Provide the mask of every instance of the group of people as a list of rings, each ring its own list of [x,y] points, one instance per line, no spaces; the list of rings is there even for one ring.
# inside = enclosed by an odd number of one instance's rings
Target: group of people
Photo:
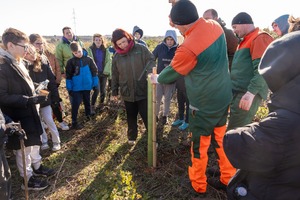
[[[81,130],[82,126],[78,121],[79,106],[83,102],[87,120],[96,113],[96,109],[102,107],[105,100],[107,80],[111,78],[112,101],[119,101],[121,96],[124,103],[127,117],[127,135],[129,144],[134,145],[138,136],[138,115],[140,115],[147,130],[147,77],[157,65],[157,74],[150,75],[152,83],[157,84],[157,100],[156,111],[157,121],[167,124],[172,96],[177,88],[178,118],[172,124],[182,130],[189,128],[191,135],[191,161],[188,172],[192,188],[199,194],[206,194],[208,184],[217,189],[227,190],[228,199],[299,199],[299,154],[298,135],[300,115],[299,98],[296,93],[300,88],[300,70],[297,52],[300,35],[300,19],[285,14],[272,22],[273,30],[282,38],[274,39],[266,32],[256,27],[250,15],[244,12],[238,13],[231,21],[232,30],[226,28],[215,9],[207,9],[200,18],[194,4],[188,0],[171,1],[172,7],[169,17],[171,26],[178,29],[185,39],[179,46],[175,30],[167,30],[162,42],[151,52],[142,38],[144,32],[138,26],[134,27],[132,34],[119,27],[113,31],[111,40],[114,51],[113,57],[101,34],[93,34],[93,44],[88,48],[76,37],[70,27],[64,27],[62,40],[56,47],[54,55],[45,48],[45,40],[38,34],[27,35],[18,29],[8,28],[2,35],[2,46],[0,50],[0,161],[2,170],[0,193],[5,199],[10,199],[10,172],[3,151],[3,145],[7,142],[6,147],[15,150],[16,161],[19,172],[30,190],[43,190],[50,184],[46,181],[35,176],[53,176],[56,171],[41,164],[40,148],[45,149],[49,148],[47,135],[43,123],[48,127],[53,143],[52,151],[61,149],[59,133],[51,113],[53,113],[61,129],[68,130],[70,126],[63,120],[60,104],[61,100],[58,89],[62,77],[66,79],[66,85],[72,109],[72,128]],[[218,155],[220,176],[207,178],[208,150],[211,145]],[[263,99],[267,99],[270,92],[269,115],[259,123],[251,123]],[[19,123],[23,130],[15,130],[8,125],[15,122]],[[46,82],[47,94],[35,89]],[[21,151],[25,152],[26,171],[24,171]],[[21,150],[20,139],[25,141],[25,149]],[[162,97],[163,109],[160,114]]]
[[[208,184],[217,189],[227,190],[228,199],[299,199],[300,195],[299,170],[300,166],[299,157],[299,125],[300,109],[299,99],[295,91],[300,89],[300,75],[299,58],[297,54],[298,47],[297,43],[300,39],[300,32],[288,33],[299,29],[300,19],[286,14],[271,22],[273,29],[282,38],[274,40],[271,35],[255,26],[251,16],[244,12],[238,13],[232,20],[232,29],[237,38],[229,37],[228,31],[224,29],[224,25],[214,9],[209,9],[199,18],[195,5],[190,0],[181,0],[177,1],[169,1],[173,5],[169,16],[170,24],[179,30],[184,37],[184,41],[178,48],[170,64],[157,75],[152,75],[152,83],[166,84],[175,82],[180,76],[184,76],[186,90],[189,101],[191,144],[191,165],[187,168],[192,188],[199,194],[206,194]],[[207,178],[206,172],[208,159],[207,151],[210,145],[214,147],[218,156],[218,162],[220,170],[220,176]],[[270,94],[269,113],[267,117],[260,122],[252,123],[253,118],[262,102],[267,99],[268,94]],[[237,45],[230,57],[228,44]]]

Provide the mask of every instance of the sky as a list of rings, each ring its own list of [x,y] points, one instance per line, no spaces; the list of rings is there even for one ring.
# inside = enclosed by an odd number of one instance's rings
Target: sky
[[[54,35],[61,36],[63,26],[70,26],[78,36],[82,35],[89,36],[95,33],[99,33],[103,35],[110,35],[117,28],[122,28],[131,33],[135,25],[139,26],[144,32],[144,36],[164,36],[166,30],[170,29],[168,16],[171,9],[171,4],[166,0],[70,0],[7,0],[1,2],[0,21],[0,28],[1,36],[5,29],[11,27],[19,29],[27,34],[38,33],[44,36],[50,36]],[[290,14],[296,17],[300,17],[300,13],[296,12],[299,10],[292,0],[267,1],[259,0],[246,1],[228,0],[190,0],[196,5],[199,16],[202,16],[203,12],[210,8],[214,8],[222,19],[227,23],[226,27],[231,29],[231,22],[234,16],[240,12],[246,12],[251,15],[255,26],[262,28],[271,28],[272,21],[283,14]]]

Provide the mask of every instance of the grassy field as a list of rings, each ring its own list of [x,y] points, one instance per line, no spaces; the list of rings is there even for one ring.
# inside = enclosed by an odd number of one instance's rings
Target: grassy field
[[[125,110],[122,104],[109,104],[90,121],[85,120],[82,106],[80,111],[79,118],[84,125],[84,129],[78,130],[60,131],[62,143],[62,149],[55,153],[50,150],[42,151],[43,163],[47,166],[51,167],[57,170],[56,175],[48,179],[52,186],[42,191],[29,191],[29,200],[36,200],[44,199],[53,200],[65,200],[80,199],[84,200],[127,199],[131,200],[140,199],[161,199],[165,200],[172,199],[215,199],[222,200],[227,198],[224,192],[215,190],[209,186],[207,197],[199,196],[193,190],[190,185],[187,173],[187,168],[190,162],[189,155],[189,150],[190,146],[189,142],[188,131],[179,131],[177,128],[170,125],[175,118],[177,110],[175,96],[171,105],[171,111],[168,124],[164,126],[158,126],[158,137],[159,145],[157,151],[157,168],[148,167],[147,158],[147,134],[141,120],[139,120],[139,133],[138,142],[133,146],[128,145],[126,132],[127,130]],[[20,189],[22,179],[16,169],[15,160],[13,156],[8,159],[12,172],[13,190],[13,199],[25,199],[24,191]],[[61,93],[64,98],[65,106],[70,109],[65,89],[66,88],[62,88]],[[214,153],[210,152],[210,157],[209,166],[215,165],[215,160]],[[70,114],[65,119],[71,121]],[[49,142],[51,147],[51,139]]]

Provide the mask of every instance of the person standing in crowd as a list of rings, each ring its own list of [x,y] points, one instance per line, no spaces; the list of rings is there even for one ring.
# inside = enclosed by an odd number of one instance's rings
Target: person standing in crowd
[[[188,168],[188,172],[192,187],[198,194],[205,194],[207,190],[207,183],[218,189],[226,190],[226,186],[236,170],[229,162],[223,150],[223,138],[226,128],[226,123],[230,101],[232,97],[230,79],[228,67],[227,51],[225,35],[220,25],[216,22],[212,20],[208,21],[203,18],[199,18],[196,7],[190,0],[180,0],[173,5],[170,14],[171,23],[177,28],[184,37],[183,43],[179,46],[171,63],[158,76],[152,75],[151,80],[155,81],[155,76],[160,84],[164,84],[173,82],[181,76],[184,76],[186,90],[190,105],[190,119],[189,128],[191,132],[191,164]],[[212,142],[218,155],[221,174],[220,178],[216,179],[207,179],[206,174],[205,175],[208,162],[208,156],[207,151]]]
[[[139,27],[138,26],[134,26],[133,31],[133,33],[132,33],[135,39],[135,40],[137,43],[145,46],[148,47],[145,41],[141,39],[143,36],[143,30]]]
[[[55,76],[55,80],[58,90],[61,80],[61,74],[60,67],[54,55],[48,50],[47,49],[47,45],[46,41],[41,35],[37,34],[32,34],[29,36],[30,42],[34,47],[35,47],[37,52],[42,56],[44,55],[47,57],[48,61],[53,73]],[[59,96],[59,101],[53,101],[51,102],[51,106],[53,113],[55,117],[59,123],[60,128],[63,130],[69,130],[69,128],[68,123],[63,120],[63,114],[60,106],[60,102],[62,102],[62,100]]]
[[[264,52],[267,47],[274,39],[267,33],[255,27],[251,17],[248,13],[240,12],[232,19],[232,27],[235,34],[242,40],[239,44],[232,63],[231,74],[233,97],[230,107],[230,112],[227,130],[242,126],[251,123],[263,99],[266,99],[268,94],[268,87],[262,76],[258,72],[258,65]]]
[[[272,25],[273,30],[278,36],[282,36],[286,34],[287,32],[288,34],[289,25],[288,20],[289,16],[290,15],[287,14],[283,15],[277,18],[273,21],[271,25]]]
[[[97,74],[97,67],[93,59],[86,54],[88,54],[86,50],[82,48],[78,42],[73,42],[69,45],[71,50],[74,55],[75,56],[68,61],[66,67],[66,87],[69,93],[72,98],[72,128],[77,129],[77,130],[83,128],[81,124],[78,124],[77,118],[79,107],[83,99],[85,111],[85,115],[89,120],[91,115],[90,96],[90,92],[93,88],[95,90],[98,86],[98,82],[99,80]]]
[[[184,78],[184,76],[180,76],[176,81],[175,85],[176,87],[177,95],[178,113],[178,119],[175,120],[172,124],[172,126],[178,126],[178,129],[182,131],[185,130],[189,127],[189,101],[187,96]]]
[[[234,177],[230,182],[228,186],[227,192],[229,200],[238,199],[264,199],[281,200],[283,199],[296,200],[300,199],[300,175],[299,171],[300,167],[300,147],[299,143],[300,139],[300,95],[298,95],[300,88],[300,59],[299,55],[300,47],[300,32],[296,31],[285,35],[271,43],[267,48],[261,59],[259,66],[259,72],[267,83],[272,94],[268,103],[269,113],[267,117],[259,122],[252,123],[242,127],[228,131],[224,138],[224,149],[230,161],[235,167],[239,169]]]
[[[178,46],[177,37],[175,30],[167,30],[164,37],[163,41],[155,47],[155,48],[152,52],[154,56],[157,61],[157,73],[160,73],[163,69],[169,65],[171,61],[175,54],[175,52]],[[163,104],[162,117],[161,121],[163,125],[167,123],[167,119],[169,114],[171,101],[175,88],[175,83],[170,83],[172,84],[158,84],[156,88],[156,114],[157,120],[159,117],[159,113],[161,105],[161,101],[163,97],[164,99]]]
[[[139,113],[147,130],[147,74],[152,72],[152,69],[155,65],[155,60],[153,55],[148,48],[143,45],[136,44],[132,35],[122,29],[118,28],[113,31],[112,36],[112,42],[116,51],[112,61],[112,101],[118,101],[119,90],[125,105],[127,119],[128,131],[127,129],[128,142],[130,145],[134,145],[138,134],[138,129],[137,118]]]
[[[41,103],[39,111],[41,119],[46,125],[50,131],[53,144],[52,151],[57,151],[61,149],[59,132],[53,119],[53,115],[51,106],[54,102],[59,103],[59,99],[60,101],[57,85],[55,81],[55,77],[52,71],[46,56],[38,53],[33,45],[30,45],[27,51],[25,58],[27,62],[27,67],[30,76],[33,82],[37,85],[44,81],[49,80],[49,82],[46,89],[49,93],[45,102]],[[48,137],[44,127],[43,133],[41,138],[42,140],[41,150],[49,149],[48,141]],[[30,39],[31,44],[34,42]]]
[[[111,55],[107,47],[105,38],[101,34],[97,33],[93,35],[93,42],[91,46],[87,49],[89,55],[93,58],[97,66],[98,70],[98,75],[99,81],[98,88],[93,91],[91,102],[91,114],[94,115],[96,107],[95,106],[97,98],[100,94],[99,108],[101,109],[103,106],[104,101],[106,96],[106,92],[107,80],[110,75],[111,77]]]
[[[206,19],[211,19],[216,21],[221,25],[223,30],[225,34],[227,46],[227,52],[229,63],[229,70],[231,70],[232,61],[236,50],[238,45],[238,39],[235,35],[231,29],[226,28],[226,24],[222,19],[218,17],[218,14],[216,10],[214,9],[207,9],[203,14],[203,18]]]
[[[11,173],[10,168],[7,161],[5,154],[4,148],[5,144],[7,141],[7,136],[5,131],[6,129],[6,125],[5,127],[6,122],[5,118],[1,110],[0,111],[0,195],[1,199],[5,200],[9,200],[11,197]]]
[[[41,141],[40,137],[43,131],[38,111],[39,104],[45,102],[46,96],[35,93],[34,83],[30,77],[24,62],[23,59],[27,52],[29,40],[26,34],[14,28],[9,28],[2,34],[2,38],[4,49],[0,48],[0,106],[3,113],[11,118],[15,122],[19,122],[26,133],[27,139],[24,139],[25,149],[25,155],[26,171],[29,190],[42,190],[48,187],[48,181],[37,178],[36,176],[51,176],[55,174],[54,170],[46,167],[41,164],[42,157],[39,152],[40,150]],[[15,150],[17,167],[22,178],[25,178],[22,158],[22,152],[18,135],[13,135],[8,138],[7,148]],[[21,188],[25,188],[24,183]]]
[[[73,57],[72,51],[70,50],[70,46],[71,42],[75,41],[79,43],[81,47],[83,47],[83,43],[82,42],[78,37],[74,35],[73,31],[71,28],[66,26],[65,28],[64,26],[62,30],[63,34],[62,41],[56,46],[55,53],[55,57],[57,58],[59,65],[61,69],[61,74],[64,75],[67,61]]]

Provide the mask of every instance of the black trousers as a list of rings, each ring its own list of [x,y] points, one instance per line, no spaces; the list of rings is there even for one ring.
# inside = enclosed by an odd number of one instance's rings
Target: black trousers
[[[144,100],[141,100],[133,102],[124,101],[125,106],[126,110],[127,118],[128,131],[127,132],[128,140],[136,140],[138,132],[138,126],[137,122],[138,116],[139,113],[147,130],[147,99],[142,99]]]

